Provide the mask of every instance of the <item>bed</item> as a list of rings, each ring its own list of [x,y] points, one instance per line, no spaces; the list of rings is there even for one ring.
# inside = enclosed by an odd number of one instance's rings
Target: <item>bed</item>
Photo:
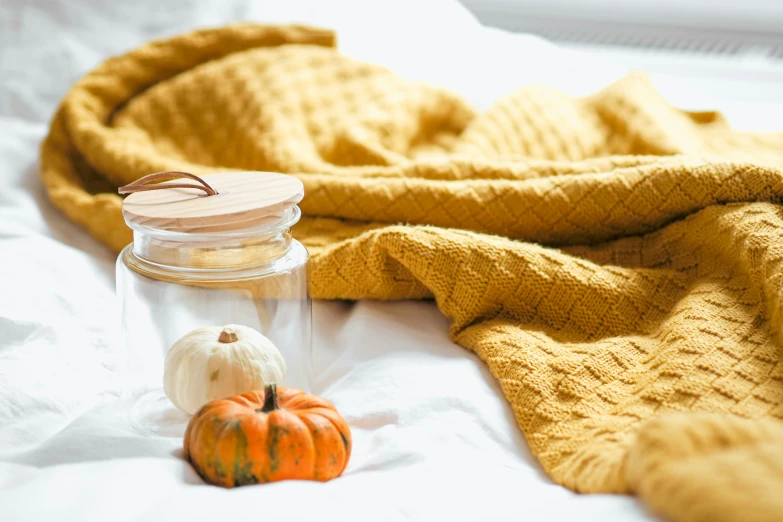
[[[334,402],[352,426],[355,452],[343,477],[330,483],[288,482],[229,490],[206,486],[182,457],[180,439],[144,436],[128,424],[116,369],[118,328],[114,283],[114,256],[49,205],[37,171],[38,147],[59,100],[75,80],[109,56],[137,46],[150,39],[239,20],[305,23],[337,29],[342,53],[384,65],[402,75],[445,86],[482,108],[524,83],[555,85],[570,94],[586,94],[625,74],[624,68],[598,58],[572,53],[530,35],[512,34],[483,27],[457,1],[405,2],[285,2],[154,0],[120,3],[105,0],[7,0],[0,5],[0,197],[0,455],[0,519],[11,521],[64,520],[154,521],[258,516],[305,520],[654,520],[631,496],[577,495],[551,482],[531,455],[498,385],[478,358],[448,340],[448,322],[431,302],[315,302],[314,307],[314,357],[320,362],[314,390]],[[721,108],[739,128],[767,130],[783,111],[777,105],[727,103],[659,74],[653,81],[672,102],[688,109]]]

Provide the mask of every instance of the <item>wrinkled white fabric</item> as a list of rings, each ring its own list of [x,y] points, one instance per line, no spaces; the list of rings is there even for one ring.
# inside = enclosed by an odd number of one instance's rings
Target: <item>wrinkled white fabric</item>
[[[622,69],[575,57],[536,38],[483,28],[454,1],[298,2],[159,0],[116,2],[109,0],[3,0],[0,8],[0,214],[0,520],[149,521],[275,517],[285,520],[649,520],[633,498],[618,496],[579,496],[551,483],[532,458],[501,391],[484,365],[472,354],[448,341],[448,324],[432,303],[318,303],[314,304],[316,391],[333,401],[352,426],[355,448],[344,476],[329,483],[289,482],[227,490],[205,485],[181,457],[181,440],[143,436],[128,425],[118,389],[118,308],[114,286],[114,256],[49,206],[37,173],[37,152],[51,114],[70,85],[102,60],[154,38],[238,20],[308,23],[338,29],[341,50],[348,55],[384,64],[400,74],[446,86],[483,108],[499,97],[528,82],[556,85],[572,94],[587,93],[624,74]],[[661,78],[657,82],[682,103],[706,103],[704,97],[674,87],[676,82]],[[490,59],[499,52],[507,59],[501,62]],[[746,107],[735,111],[747,117]]]

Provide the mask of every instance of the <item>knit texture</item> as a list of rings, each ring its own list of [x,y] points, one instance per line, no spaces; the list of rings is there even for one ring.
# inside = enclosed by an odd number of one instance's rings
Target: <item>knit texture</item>
[[[678,521],[783,520],[783,381],[780,328],[783,310],[783,134],[735,133],[717,113],[687,113],[671,107],[642,76],[630,76],[589,97],[574,100],[550,88],[526,86],[479,115],[454,93],[402,79],[382,68],[339,55],[331,32],[299,27],[236,25],[155,42],[104,63],[73,86],[57,111],[41,153],[41,172],[52,202],[116,252],[131,241],[115,188],[157,170],[182,170],[198,174],[230,169],[279,171],[296,175],[305,183],[304,217],[294,232],[312,253],[312,292],[315,299],[433,299],[451,322],[453,340],[482,357],[498,381],[533,452],[554,481],[581,493],[637,493],[656,513]]]

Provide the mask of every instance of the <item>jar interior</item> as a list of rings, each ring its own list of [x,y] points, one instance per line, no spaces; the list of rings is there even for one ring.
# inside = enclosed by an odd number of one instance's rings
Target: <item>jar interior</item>
[[[272,341],[285,358],[287,368],[284,385],[311,391],[311,304],[308,287],[308,253],[304,246],[292,238],[290,228],[299,218],[299,208],[292,207],[263,226],[248,230],[217,233],[182,234],[134,227],[134,242],[123,250],[117,261],[117,286],[122,305],[122,328],[125,341],[127,392],[135,395],[148,390],[161,390],[164,360],[169,348],[180,338],[196,328],[239,324],[256,329]]]
[[[163,266],[172,269],[205,269],[215,271],[230,271],[237,268],[263,266],[283,257],[291,247],[292,241],[291,227],[300,219],[301,212],[296,205],[269,217],[262,223],[248,229],[213,232],[182,232],[144,227],[137,224],[132,224],[134,239],[132,246],[132,251],[139,267]]]

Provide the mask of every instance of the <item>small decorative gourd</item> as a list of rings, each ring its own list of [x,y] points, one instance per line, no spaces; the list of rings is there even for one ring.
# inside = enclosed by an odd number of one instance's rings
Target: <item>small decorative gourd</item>
[[[268,383],[282,383],[286,370],[286,364],[280,352],[268,338],[252,328],[239,325],[229,325],[222,327],[207,327],[196,329],[179,339],[170,349],[164,362],[164,389],[168,398],[177,408],[192,414],[209,401],[263,388]]]
[[[293,479],[327,481],[340,475],[347,465],[351,452],[351,433],[348,425],[329,401],[294,388],[280,387],[270,383],[263,391],[255,391],[208,403],[190,420],[184,438],[184,456],[205,481],[219,486],[228,487]]]

